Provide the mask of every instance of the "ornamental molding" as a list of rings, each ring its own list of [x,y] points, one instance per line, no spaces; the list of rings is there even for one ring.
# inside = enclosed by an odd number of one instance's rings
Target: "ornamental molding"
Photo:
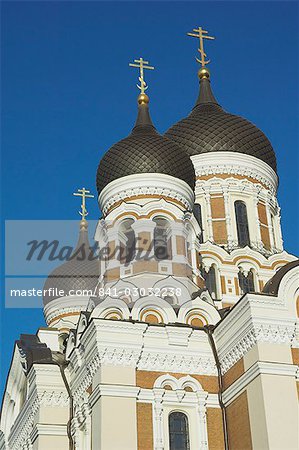
[[[295,327],[294,338],[292,342],[292,348],[299,348],[299,320],[297,320]]]
[[[229,193],[243,193],[251,195],[255,195],[258,201],[263,201],[272,205],[273,209],[275,209],[275,197],[273,192],[268,190],[268,189],[257,182],[256,183],[246,178],[239,179],[234,177],[233,175],[228,178],[219,178],[216,173],[213,177],[206,179],[197,179],[196,186],[196,195],[203,194],[212,194],[216,196],[218,194],[223,194],[227,197]]]
[[[168,377],[175,390],[170,391],[159,387],[154,387],[150,392],[143,389],[139,393],[149,399],[150,396],[153,407],[153,424],[154,446],[155,450],[162,450],[166,448],[165,435],[165,425],[168,426],[168,419],[170,411],[177,410],[179,402],[179,410],[187,414],[191,424],[191,428],[197,429],[198,433],[192,433],[192,437],[193,445],[199,450],[208,450],[207,410],[209,393],[195,386],[196,383],[189,376],[188,382],[193,384],[195,388],[195,392],[187,392],[179,385],[181,378],[176,385],[172,377],[168,374],[164,378]]]
[[[298,372],[298,367],[292,364],[280,363],[265,362],[257,361],[243,374],[230,386],[224,391],[223,396],[223,400],[226,406],[228,406],[256,377],[263,374],[271,375],[284,376],[289,376],[295,378]]]
[[[138,370],[144,370],[162,372],[196,374],[216,376],[217,372],[213,356],[202,356],[200,350],[189,355],[185,353],[168,353],[167,348],[163,351],[150,351],[139,349],[129,349],[126,347],[107,347],[98,349],[97,353],[89,363],[87,361],[86,371],[84,371],[79,379],[79,374],[76,374],[77,378],[75,385],[72,388],[74,395],[75,402],[79,403],[79,400],[84,394],[87,388],[92,382],[94,376],[101,365],[111,365],[125,367],[134,367]]]
[[[260,342],[272,344],[286,344],[291,345],[294,335],[294,325],[284,325],[258,323],[260,324],[254,324],[252,328],[236,343],[232,347],[232,348],[220,356],[220,360],[223,373],[227,372],[238,361],[255,345]]]
[[[89,402],[91,409],[101,397],[111,397],[128,398],[132,398],[137,399],[138,394],[140,390],[140,388],[136,386],[113,385],[98,384],[95,388],[90,397]]]
[[[90,433],[91,429],[91,415],[92,411],[90,403],[88,398],[84,398],[84,403],[75,403],[75,416],[72,420],[71,425],[71,433],[75,442],[78,437],[78,432],[79,430],[83,431],[87,433]]]
[[[32,433],[36,416],[41,406],[52,407],[69,407],[69,398],[67,392],[60,390],[35,390],[27,400],[25,405],[14,423],[9,436],[9,447],[15,450],[20,450],[24,448],[24,442],[26,442]]]
[[[68,407],[69,403],[69,397],[66,391],[58,391],[54,390],[52,391],[46,391],[38,392],[38,396],[39,404],[40,406],[53,407]]]
[[[44,313],[47,323],[51,323],[54,319],[58,319],[65,314],[69,314],[73,313],[77,314],[78,312],[85,311],[90,297],[84,296],[69,296],[67,297],[62,297],[54,300],[50,302],[44,306]]]
[[[271,296],[252,294],[246,294],[225,318],[220,322],[215,331],[215,340],[223,373],[227,372],[230,368],[244,356],[256,343],[283,344],[291,346],[295,343],[296,337],[296,318],[291,316],[282,298],[275,298]]]
[[[35,392],[27,399],[26,404],[21,411],[13,425],[8,439],[9,447],[14,449],[19,450],[23,449],[24,444],[27,440],[33,428],[35,416],[38,411],[39,407],[39,401],[38,396],[36,392]]]
[[[211,375],[218,375],[213,357],[204,357],[197,353],[193,355],[183,354],[170,354],[162,352],[160,353],[156,352],[143,351],[137,366],[138,370],[158,371],[165,372],[194,374]]]
[[[137,197],[156,196],[170,198],[182,204],[183,207],[187,209],[191,209],[194,201],[194,194],[191,188],[184,181],[168,175],[150,173],[148,174],[138,174],[126,176],[120,179],[113,181],[107,185],[99,195],[99,203],[104,215],[106,215],[112,206],[127,199]]]
[[[192,156],[191,158],[195,168],[196,177],[211,175],[222,174],[234,174],[252,178],[257,180],[266,185],[272,192],[276,192],[278,185],[278,178],[273,169],[264,162],[250,155],[246,155],[241,153],[225,151],[225,152],[218,151]]]
[[[218,394],[211,394],[204,391],[200,392],[189,392],[179,389],[172,390],[172,391],[161,388],[162,398],[165,402],[170,403],[177,404],[178,402],[186,406],[194,405],[198,404],[199,400],[203,400],[207,408],[211,407],[216,408],[220,408],[219,403]],[[157,389],[152,389],[140,388],[138,394],[137,398],[137,402],[144,403],[154,403],[155,401]]]
[[[96,319],[86,330],[83,336],[85,342],[80,341],[84,349],[81,367],[76,370],[78,357],[75,351],[70,356],[70,364],[71,386],[76,402],[83,396],[86,390],[93,380],[95,374],[102,365],[110,365],[124,367],[133,367],[140,370],[210,375],[217,375],[215,363],[206,335],[198,330],[187,330],[176,327],[152,327],[145,324],[107,321]],[[127,336],[125,342],[123,336]]]
[[[30,435],[31,442],[34,442],[37,438],[38,436],[42,435],[54,436],[52,435],[61,436],[67,436],[67,425],[61,424],[35,424],[32,431]]]
[[[286,264],[297,259],[296,257],[284,251],[280,251],[277,253],[266,256],[260,252],[260,248],[256,250],[250,247],[240,248],[240,247],[232,249],[230,252],[216,244],[210,241],[205,241],[201,246],[200,252],[203,258],[209,257],[214,258],[223,269],[228,265],[233,264],[234,267],[231,270],[243,262],[253,263],[253,267],[257,264],[260,276],[262,269],[269,271],[271,269],[271,274],[275,275],[276,263],[282,261]],[[270,275],[268,271],[266,275]]]

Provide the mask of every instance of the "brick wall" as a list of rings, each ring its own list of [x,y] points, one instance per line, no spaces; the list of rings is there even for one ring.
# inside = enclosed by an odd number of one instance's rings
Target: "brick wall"
[[[153,450],[153,427],[152,408],[152,404],[148,403],[137,403],[137,446],[138,450]]]

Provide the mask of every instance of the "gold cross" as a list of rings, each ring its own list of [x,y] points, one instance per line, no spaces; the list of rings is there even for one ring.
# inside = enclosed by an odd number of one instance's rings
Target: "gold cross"
[[[208,31],[204,30],[200,27],[197,28],[199,29],[193,29],[193,33],[187,33],[187,35],[194,37],[199,38],[199,46],[198,51],[201,56],[201,60],[196,57],[196,61],[201,64],[202,67],[204,67],[211,61],[204,58],[208,55],[204,52],[204,39],[209,39],[214,41],[215,37],[209,36],[207,35]]]
[[[137,68],[141,69],[140,70],[140,75],[139,77],[140,87],[137,83],[137,86],[140,90],[143,95],[148,88],[148,87],[144,79],[144,69],[147,69],[154,70],[154,67],[150,66],[149,67],[149,62],[142,59],[144,58],[140,57],[140,59],[134,60],[134,63],[129,63],[129,66]]]
[[[79,213],[82,217],[82,220],[85,220],[85,218],[88,214],[86,207],[86,198],[94,198],[94,195],[90,194],[90,191],[85,189],[84,187],[81,189],[76,190],[79,191],[72,194],[75,196],[79,196],[82,197],[81,211],[79,211]]]

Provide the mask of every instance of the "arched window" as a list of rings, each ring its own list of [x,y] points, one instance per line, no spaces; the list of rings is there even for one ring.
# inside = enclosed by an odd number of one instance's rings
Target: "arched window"
[[[122,263],[128,263],[133,260],[135,255],[136,249],[136,244],[135,233],[132,227],[133,222],[134,224],[134,219],[126,219],[121,223],[119,231],[124,235],[125,239],[125,243],[121,246],[121,254],[120,258]]]
[[[188,221],[186,224],[187,237],[186,240],[187,254],[187,258],[190,265],[191,267],[192,265],[192,227],[191,225]]]
[[[154,221],[156,224],[154,231],[154,253],[157,259],[162,260],[166,260],[171,259],[171,243],[169,233],[170,228],[169,223],[166,219],[160,218],[155,218]]]
[[[275,218],[273,214],[271,214],[271,222],[272,230],[273,242],[275,250],[277,248],[278,248],[276,235]]]
[[[247,211],[246,204],[242,201],[237,200],[239,201],[235,201],[235,210],[236,222],[237,230],[238,242],[239,246],[244,247],[247,245],[250,245],[250,240],[248,222]]]
[[[179,412],[172,412],[169,416],[169,450],[190,450],[189,434],[188,425],[188,420],[187,416],[183,413]]]
[[[214,300],[218,299],[217,286],[217,280],[216,269],[215,265],[212,265],[209,270],[208,273],[203,267],[201,272],[203,277],[205,281],[205,285],[209,292],[211,296]]]
[[[239,285],[243,293],[246,293],[255,292],[254,279],[254,275],[253,270],[251,270],[249,271],[247,276],[245,276],[244,272],[241,270],[239,270],[238,279],[239,277]]]
[[[194,216],[198,223],[201,229],[201,233],[199,237],[199,242],[202,243],[203,243],[203,233],[202,216],[201,205],[197,203],[195,203],[193,208],[193,212]]]

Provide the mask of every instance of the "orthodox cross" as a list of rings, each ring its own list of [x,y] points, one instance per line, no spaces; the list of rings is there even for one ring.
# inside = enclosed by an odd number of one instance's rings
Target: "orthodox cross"
[[[140,75],[139,77],[140,87],[137,83],[137,86],[140,90],[142,95],[143,94],[144,94],[148,87],[144,79],[144,69],[148,69],[152,70],[155,68],[151,66],[149,66],[149,62],[142,59],[144,58],[140,57],[140,59],[134,60],[134,63],[129,63],[129,66],[137,68],[141,69],[140,70]]]
[[[86,198],[94,198],[94,195],[91,194],[89,190],[86,190],[84,187],[81,189],[76,190],[79,191],[72,194],[75,196],[80,196],[82,199],[81,207],[81,211],[79,211],[79,213],[82,217],[82,220],[85,220],[85,218],[88,214],[86,207]]]
[[[204,30],[200,27],[196,28],[198,29],[193,29],[193,33],[187,33],[188,35],[199,39],[199,46],[198,51],[201,55],[201,59],[197,58],[196,59],[197,62],[201,64],[202,67],[204,67],[211,61],[205,59],[207,55],[204,51],[204,39],[208,39],[213,40],[216,38],[208,35],[208,31]]]

